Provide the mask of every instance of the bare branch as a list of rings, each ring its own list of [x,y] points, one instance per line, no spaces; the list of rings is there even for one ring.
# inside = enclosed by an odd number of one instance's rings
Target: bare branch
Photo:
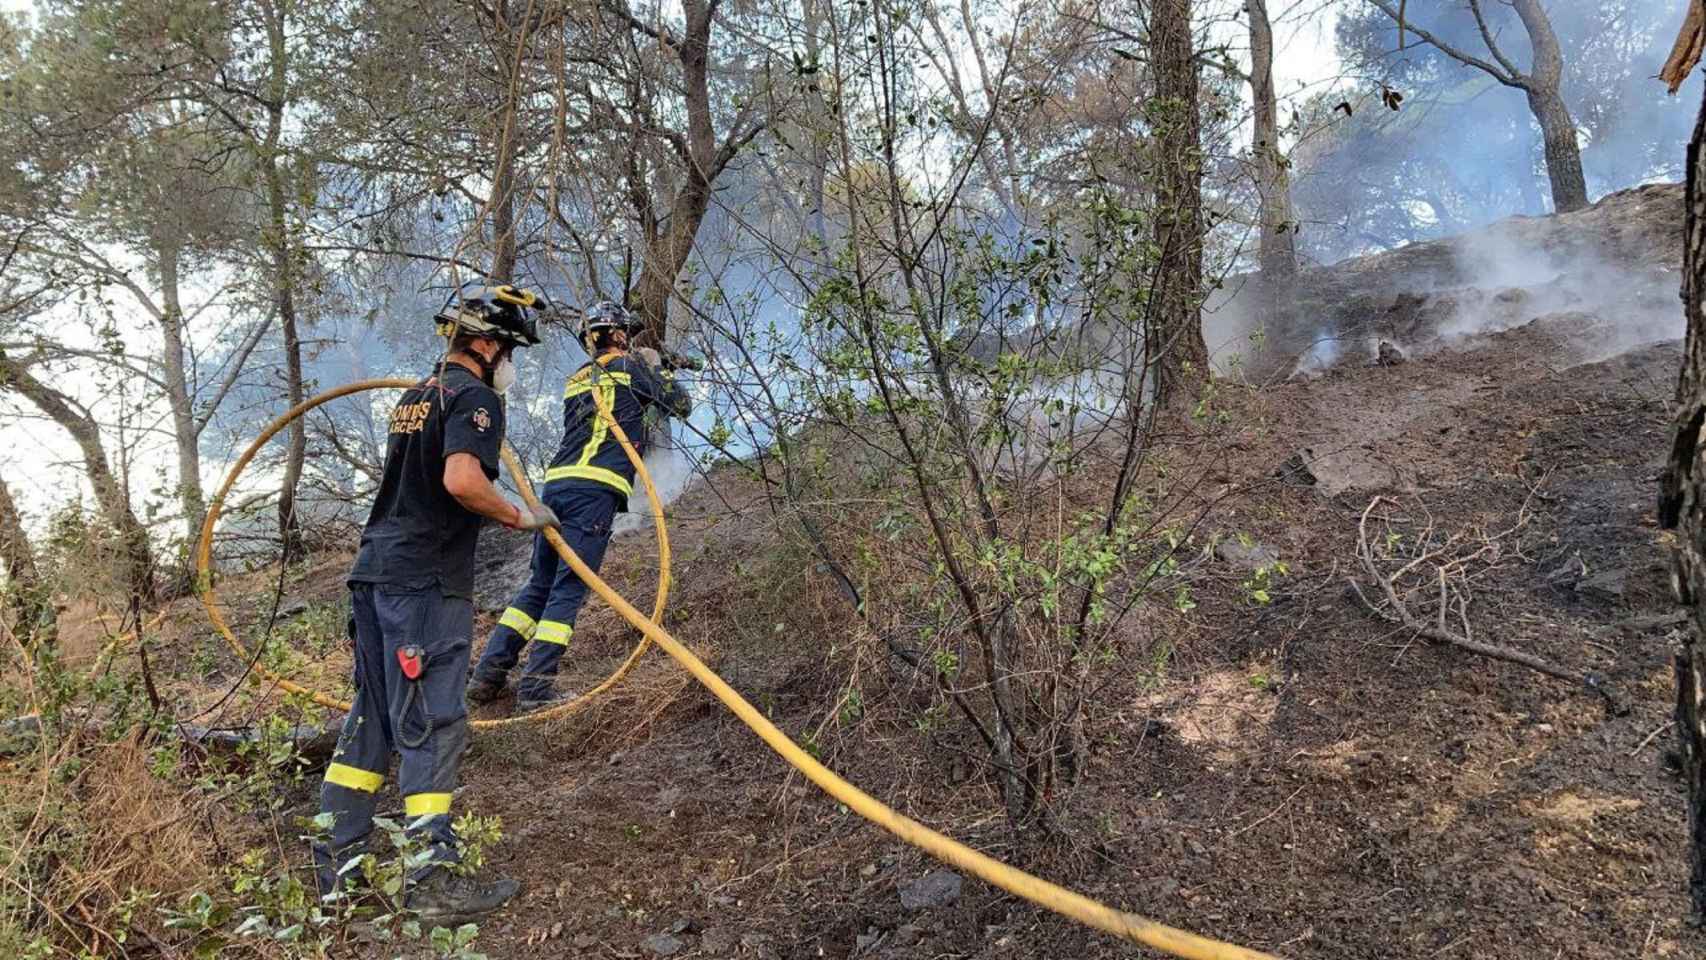
[[[1669,93],[1674,95],[1701,59],[1703,46],[1706,46],[1706,6],[1697,0],[1691,0],[1685,20],[1674,42],[1672,50],[1659,74],[1659,79],[1666,84]]]
[[[766,128],[766,123],[760,119],[744,132],[732,132],[720,148],[712,162],[708,176],[710,180],[715,180],[727,165],[738,155],[740,150],[749,144]]]
[[[603,8],[624,22],[633,30],[649,36],[669,49],[671,53],[679,54],[680,42],[671,31],[661,25],[648,24],[636,17],[622,0],[604,0]]]
[[[1482,10],[1480,0],[1469,0],[1469,4],[1484,42],[1491,54],[1498,62],[1511,76],[1521,78],[1524,73],[1510,61],[1501,50]]]
[[[194,432],[198,437],[212,419],[218,408],[233,387],[244,368],[248,359],[276,317],[276,313],[269,313],[265,319],[258,323],[238,349],[229,363],[229,370],[214,395],[207,403],[201,416],[195,418],[193,426]]]
[[[132,364],[129,356],[105,351],[75,348],[52,342],[39,341],[35,342],[12,342],[0,343],[0,351],[34,350],[34,355],[13,358],[13,362],[27,367],[55,356],[66,357],[77,357],[115,366],[134,376],[145,380],[162,391],[166,389],[164,381],[148,369]],[[152,364],[147,358],[139,358],[144,362]]]
[[[1432,622],[1416,614],[1400,595],[1414,588],[1401,588],[1398,575],[1386,575],[1380,571],[1368,530],[1370,518],[1381,504],[1397,504],[1383,496],[1375,496],[1364,510],[1358,524],[1357,558],[1369,580],[1378,590],[1383,603],[1371,601],[1354,578],[1349,581],[1351,588],[1372,613],[1434,643],[1451,646],[1485,657],[1524,666],[1549,676],[1579,684],[1603,696],[1614,713],[1627,709],[1598,675],[1561,667],[1539,656],[1505,646],[1475,640],[1467,625],[1467,565],[1470,560],[1498,554],[1494,547],[1501,538],[1513,534],[1527,523],[1526,507],[1516,523],[1504,531],[1483,537],[1481,548],[1459,557],[1448,546],[1469,539],[1458,534],[1449,539],[1447,547],[1429,552],[1426,538],[1415,539],[1422,556],[1411,560],[1401,571],[1418,571],[1418,559],[1433,567],[1429,579],[1437,581],[1438,603],[1437,618]],[[1456,611],[1465,628],[1461,634],[1450,629],[1447,620],[1453,606],[1454,592]],[[1456,581],[1455,591],[1449,585]]]
[[[347,244],[311,244],[302,246],[304,250],[317,251],[361,253],[371,255],[393,256],[445,265],[453,265],[459,268],[468,270],[483,276],[485,272],[483,267],[457,257],[448,257],[397,249],[383,249]]]
[[[1402,19],[1401,13],[1385,0],[1367,0],[1398,23],[1402,20],[1407,30],[1442,52],[1464,64],[1480,69],[1502,84],[1520,89],[1527,89],[1527,79],[1519,74],[1507,72],[1494,64],[1470,54],[1452,45],[1411,21]]]
[[[74,238],[67,239],[78,252],[57,249],[30,244],[21,244],[21,250],[53,260],[67,263],[112,281],[124,287],[155,320],[161,319],[162,312],[147,292],[131,278],[129,272],[119,269],[91,249],[86,243]]]

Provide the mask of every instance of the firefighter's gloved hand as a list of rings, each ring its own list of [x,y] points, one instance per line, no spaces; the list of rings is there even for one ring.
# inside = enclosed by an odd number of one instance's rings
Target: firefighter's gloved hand
[[[659,353],[656,349],[649,347],[639,347],[634,352],[645,362],[654,369],[661,369],[661,357]]]
[[[560,530],[560,520],[551,508],[542,503],[535,507],[531,507],[524,503],[517,505],[518,518],[514,525],[515,529],[534,531],[538,531],[548,527]]]

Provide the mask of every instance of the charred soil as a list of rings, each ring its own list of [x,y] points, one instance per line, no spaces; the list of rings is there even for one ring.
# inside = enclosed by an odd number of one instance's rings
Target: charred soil
[[[667,623],[785,728],[820,745],[827,762],[916,818],[1090,894],[1169,922],[1295,957],[1692,957],[1706,945],[1684,923],[1681,788],[1667,768],[1671,631],[1664,542],[1651,514],[1678,346],[1662,343],[1595,364],[1553,367],[1574,320],[1553,317],[1392,367],[1352,365],[1248,395],[1253,418],[1271,426],[1242,432],[1212,525],[1252,536],[1291,568],[1266,605],[1249,600],[1238,564],[1208,548],[1189,565],[1199,607],[1143,623],[1168,643],[1108,686],[1089,714],[1090,765],[1079,788],[1060,800],[1062,833],[1045,841],[1013,837],[970,743],[920,732],[899,719],[910,682],[871,656],[831,579],[770,524],[758,484],[731,475],[692,490],[671,509],[677,586]],[[493,957],[1115,957],[1131,951],[970,880],[951,903],[909,911],[898,894],[937,866],[816,793],[658,653],[624,687],[581,716],[477,736],[457,806],[503,817],[508,834],[492,860],[527,884],[516,904],[485,924],[482,945]],[[1373,617],[1350,588],[1358,515],[1376,493],[1394,498],[1418,525],[1503,527],[1526,508],[1531,517],[1477,582],[1469,614],[1478,636],[1605,676],[1632,709],[1615,716],[1595,694],[1523,668],[1432,645]],[[569,687],[590,685],[616,664],[636,638],[609,610],[590,607],[577,630]],[[649,531],[619,538],[606,571],[629,597],[648,598],[655,582]],[[851,662],[882,672],[859,721],[833,711]],[[1298,451],[1307,449],[1313,485],[1279,470]],[[337,600],[335,577],[309,577],[326,602]]]
[[[1203,497],[1218,499],[1186,565],[1197,607],[1137,617],[1128,656],[1088,709],[1088,764],[1077,787],[1055,799],[1059,830],[1047,838],[1013,835],[973,742],[951,728],[921,731],[907,708],[923,682],[884,655],[792,529],[775,523],[760,482],[726,466],[671,507],[676,584],[666,623],[763,711],[854,781],[908,814],[1004,859],[1149,917],[1294,958],[1699,957],[1706,943],[1685,921],[1683,795],[1669,767],[1674,615],[1667,582],[1667,539],[1652,516],[1680,344],[1638,342],[1609,359],[1580,361],[1626,339],[1615,314],[1564,311],[1516,318],[1475,336],[1412,337],[1404,363],[1378,365],[1350,356],[1315,378],[1230,392],[1242,418]],[[1125,957],[1135,952],[972,880],[910,887],[939,866],[840,808],[789,770],[661,654],[653,654],[628,683],[589,711],[564,720],[479,734],[467,759],[457,808],[502,816],[507,835],[490,860],[526,884],[516,903],[483,925],[481,947],[493,957]],[[1377,495],[1391,530],[1502,531],[1477,562],[1465,615],[1477,637],[1597,675],[1619,695],[1623,713],[1586,688],[1418,638],[1373,614],[1353,589],[1359,517]],[[565,687],[584,688],[610,672],[637,636],[596,603],[578,624]],[[645,608],[655,584],[650,531],[619,537],[605,565],[609,580]],[[1288,565],[1264,604],[1251,599],[1244,560],[1256,549]],[[337,557],[297,587],[310,602],[338,603]],[[482,544],[484,562],[500,579],[524,544],[493,537]],[[842,694],[857,681],[865,700],[850,714]]]

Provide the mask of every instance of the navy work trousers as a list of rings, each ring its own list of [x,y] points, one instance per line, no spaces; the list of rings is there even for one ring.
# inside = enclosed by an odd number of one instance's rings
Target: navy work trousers
[[[398,784],[410,828],[431,843],[430,862],[452,862],[460,858],[449,811],[460,762],[469,738],[464,700],[473,625],[471,600],[444,596],[436,585],[419,590],[381,584],[351,583],[355,696],[322,787],[321,810],[334,815],[329,843],[317,844],[315,852],[324,887],[327,870],[337,871],[351,855],[359,855],[371,830],[378,792],[388,771],[393,750],[400,755]],[[406,677],[397,652],[413,645],[424,653],[424,669],[414,681]]]
[[[542,533],[536,537],[529,579],[502,615],[474,672],[477,680],[501,684],[519,660],[523,647],[532,642],[518,689],[518,699],[539,698],[549,693],[573,632],[574,622],[588,594],[588,587],[558,555]],[[547,484],[542,499],[560,517],[563,539],[594,572],[599,570],[611,537],[611,527],[622,496],[614,489],[581,481]]]

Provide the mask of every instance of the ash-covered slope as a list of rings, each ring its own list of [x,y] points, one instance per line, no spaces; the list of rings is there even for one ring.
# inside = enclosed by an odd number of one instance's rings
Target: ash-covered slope
[[[1237,356],[1259,376],[1316,371],[1337,362],[1371,362],[1382,339],[1408,352],[1428,352],[1462,343],[1467,337],[1565,317],[1578,329],[1570,339],[1568,362],[1589,362],[1608,358],[1643,344],[1679,338],[1683,331],[1677,302],[1684,206],[1680,184],[1658,184],[1613,193],[1589,208],[1563,215],[1509,218],[1474,232],[1304,271],[1291,292],[1271,291],[1252,276],[1235,277],[1204,311],[1205,334],[1223,369]]]

